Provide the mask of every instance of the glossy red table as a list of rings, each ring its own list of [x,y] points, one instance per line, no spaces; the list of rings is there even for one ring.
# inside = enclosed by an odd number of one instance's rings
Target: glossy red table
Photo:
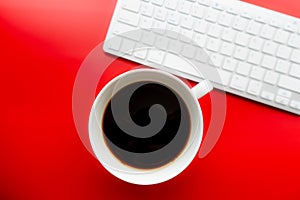
[[[9,0],[1,0],[0,5],[0,56],[1,60],[0,85],[1,96],[0,105],[1,110],[0,119],[0,199],[174,199],[300,199],[300,117],[232,95],[227,94],[227,111],[225,124],[220,139],[212,151],[206,157],[201,159],[197,156],[186,170],[176,178],[162,184],[151,186],[139,186],[126,183],[110,175],[86,149],[79,138],[74,124],[72,112],[72,96],[74,81],[81,64],[92,49],[103,41],[111,18],[116,1],[90,0],[76,0],[70,1],[46,0],[42,1],[32,0],[25,1]],[[248,0],[250,2],[299,17],[300,3],[296,0],[285,1],[281,0]],[[114,76],[136,66],[132,63],[119,59],[112,64],[99,84],[98,91]],[[210,116],[209,98],[200,101],[205,116]]]

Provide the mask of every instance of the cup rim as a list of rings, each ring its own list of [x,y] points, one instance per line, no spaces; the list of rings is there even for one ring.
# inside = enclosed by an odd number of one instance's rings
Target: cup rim
[[[127,182],[135,184],[143,185],[147,185],[160,183],[168,180],[178,175],[191,163],[198,151],[202,140],[203,132],[203,118],[202,111],[197,99],[188,86],[181,80],[177,77],[173,75],[163,71],[155,69],[135,69],[124,73],[112,79],[109,83],[105,85],[97,96],[94,102],[90,113],[89,124],[89,136],[91,145],[94,152],[98,160],[102,165],[105,169],[118,178]],[[103,129],[97,130],[93,130],[92,125],[92,121],[95,117],[95,108],[100,102],[99,102],[103,94],[109,90],[120,78],[137,73],[142,73],[149,72],[162,74],[174,80],[186,89],[192,98],[197,110],[197,117],[199,121],[195,126],[190,136],[194,135],[193,141],[190,137],[187,142],[191,141],[191,144],[183,148],[183,152],[180,153],[175,160],[171,162],[162,166],[162,168],[167,169],[173,166],[173,162],[178,162],[179,158],[184,156],[185,154],[189,153],[190,155],[185,156],[184,159],[179,166],[180,168],[173,170],[164,176],[158,177],[154,177],[156,172],[161,171],[161,167],[155,168],[152,170],[145,170],[136,168],[137,173],[132,173],[114,168],[109,165],[103,161],[99,153],[103,147],[99,144],[96,143],[94,136],[95,132],[99,132]],[[104,104],[107,104],[108,100],[106,98]],[[184,102],[186,97],[183,97]],[[196,116],[191,116],[191,118]],[[198,131],[198,138],[197,136]],[[118,160],[117,158],[114,159]]]

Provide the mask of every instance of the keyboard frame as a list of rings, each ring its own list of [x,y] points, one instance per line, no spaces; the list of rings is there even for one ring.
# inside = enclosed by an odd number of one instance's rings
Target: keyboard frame
[[[118,0],[113,14],[109,28],[106,35],[105,41],[103,46],[103,50],[107,53],[111,54],[118,57],[124,58],[131,61],[147,66],[158,69],[163,70],[178,76],[194,81],[198,82],[204,79],[200,76],[194,75],[189,73],[168,68],[162,65],[159,65],[155,63],[151,63],[145,59],[143,60],[131,55],[124,54],[119,51],[115,51],[108,47],[108,41],[114,36],[113,29],[118,17],[118,13],[121,8],[122,2],[127,0]],[[238,90],[232,89],[231,87],[222,85],[215,82],[212,82],[213,87],[218,89],[222,91],[228,92],[233,94],[239,96],[270,106],[299,115],[300,115],[300,110],[295,109],[289,106],[285,106],[277,103],[273,100],[271,101],[264,99],[260,96],[254,96],[249,94],[245,91],[242,92]],[[272,15],[278,15],[281,19],[283,15],[288,18],[294,20],[294,17],[281,13],[251,4],[245,2],[229,0],[225,3],[231,3],[240,4],[237,6],[244,4],[243,6],[251,6],[258,12],[269,13]],[[253,80],[250,77],[249,80]],[[300,94],[298,99],[296,100],[300,99]]]

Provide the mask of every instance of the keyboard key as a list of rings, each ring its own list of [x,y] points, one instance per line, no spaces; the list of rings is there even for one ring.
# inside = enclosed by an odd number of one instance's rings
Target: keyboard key
[[[121,36],[125,37],[135,40],[140,40],[141,35],[141,31],[132,26],[126,24],[120,23],[116,23],[116,24],[113,29],[113,33],[119,35],[123,35]]]
[[[243,61],[247,58],[248,52],[249,50],[246,48],[241,47],[237,47],[235,51],[234,57],[238,59]]]
[[[209,64],[215,67],[221,67],[222,63],[223,63],[224,57],[222,55],[216,54],[215,55],[214,53],[210,55],[210,61],[209,59],[210,63]]]
[[[160,6],[162,6],[164,2],[164,0],[151,0],[153,4]]]
[[[154,21],[153,25],[152,23],[152,28],[155,33],[161,34],[161,35],[165,33],[166,27],[166,23],[164,22],[158,21]]]
[[[210,6],[211,1],[209,0],[198,0],[198,3],[205,6]]]
[[[144,44],[151,45],[151,47],[154,43],[155,38],[155,34],[151,32],[145,31],[144,31],[142,35],[142,38],[141,39]]]
[[[260,51],[261,49],[263,44],[263,40],[259,38],[253,37],[252,37],[250,41],[249,48],[253,49],[254,50]]]
[[[179,28],[180,27],[169,24],[167,24],[166,29],[166,34],[167,36],[172,38],[175,39],[178,37],[179,29]]]
[[[165,53],[164,51],[154,49],[150,49],[148,55],[148,61],[158,64],[162,64],[162,63]]]
[[[161,36],[159,36],[156,38],[155,45],[158,49],[166,50],[168,45],[169,40],[165,37]]]
[[[247,76],[249,75],[251,69],[251,65],[248,63],[243,62],[239,62],[237,69],[237,73],[242,75]]]
[[[189,45],[184,45],[181,54],[182,52],[182,55],[186,57],[191,59],[192,58],[194,57],[196,50],[197,49],[193,46]]]
[[[278,47],[278,44],[275,43],[270,41],[266,41],[263,48],[263,52],[271,55],[274,55]]]
[[[162,6],[164,2],[164,0],[152,0],[152,3],[159,6]]]
[[[300,80],[295,78],[284,75],[280,75],[279,83],[278,84],[279,86],[289,90],[296,91],[294,92],[300,93]]]
[[[195,5],[197,6],[193,6],[191,11],[191,15],[194,17],[201,19],[204,15],[204,11],[205,11],[203,7],[199,5]]]
[[[300,65],[296,64],[292,64],[290,72],[290,76],[291,75],[295,77],[300,78]]]
[[[279,76],[280,75],[276,72],[271,71],[267,71],[264,79],[265,82],[273,85],[277,83]]]
[[[200,62],[202,63],[206,63],[205,64],[209,61],[209,57],[207,53],[205,53],[207,52],[201,49],[197,49],[199,50],[197,51],[195,59]]]
[[[293,50],[291,58],[292,61],[300,64],[300,50]]]
[[[262,29],[261,34],[260,33],[261,37],[262,37],[266,39],[271,40],[273,38],[276,31],[276,30],[275,28],[268,25],[264,25]]]
[[[290,63],[289,62],[284,60],[278,59],[276,66],[276,69],[275,70],[282,73],[286,73],[288,72],[290,67]]]
[[[239,13],[240,12],[236,9],[232,7],[229,7],[227,10],[227,12],[233,15],[238,15]]]
[[[206,33],[209,26],[209,23],[203,20],[202,21],[196,20],[194,24],[194,29],[196,32],[203,33],[203,34]]]
[[[259,65],[261,61],[263,54],[259,52],[255,51],[250,51],[248,59],[248,62],[255,65]]]
[[[112,49],[113,50],[117,51],[121,48],[120,47],[122,41],[121,37],[115,36],[109,39],[107,45],[108,43],[108,48]]]
[[[181,18],[181,27],[188,29],[192,29],[193,25],[193,18],[192,18],[188,16],[184,16],[182,17]]]
[[[177,8],[179,12],[186,14],[189,14],[192,6],[192,3],[184,0],[181,0],[178,5],[178,8]]]
[[[259,15],[255,17],[255,21],[259,22],[264,24],[268,22],[268,20],[265,16],[261,15]]]
[[[222,31],[222,29],[219,25],[213,24],[215,25],[211,25],[208,32],[208,35],[212,37],[218,38],[220,35]]]
[[[207,21],[215,23],[218,19],[219,11],[215,10],[210,10],[207,12],[206,19]]]
[[[232,22],[234,17],[233,16],[233,15],[226,13],[224,13],[220,15],[219,21],[218,21],[220,25],[228,27],[230,26]]]
[[[248,93],[256,96],[259,95],[262,88],[262,83],[258,81],[252,80],[251,79],[248,87],[247,92]]]
[[[196,45],[201,47],[205,47],[206,42],[207,40],[207,36],[205,35],[200,34],[196,33],[194,33],[193,37],[193,41],[195,44]]]
[[[167,11],[165,9],[161,8],[156,8],[154,12],[154,18],[161,21],[165,21],[167,15]]]
[[[140,7],[140,3],[142,3],[138,0],[125,0],[127,1],[122,1],[122,8],[126,9],[127,10],[135,12],[139,12]]]
[[[228,58],[225,58],[225,61],[223,65],[223,68],[229,71],[233,71],[232,72],[235,70],[237,63],[238,62],[234,59],[230,58],[226,57]]]
[[[247,25],[249,20],[242,18],[237,18],[234,20],[233,27],[235,29],[241,31],[245,30],[245,29]]]
[[[266,68],[268,69],[272,69],[271,70],[275,68],[276,60],[277,59],[272,56],[265,55],[263,58],[261,65]]]
[[[242,11],[241,16],[242,17],[248,19],[252,19],[253,18],[252,14],[251,14],[247,11]]]
[[[166,0],[165,5],[166,8],[174,10],[176,9],[178,1],[176,0]]]
[[[120,51],[125,54],[131,55],[134,49],[135,43],[133,41],[124,39],[122,43]]]
[[[212,50],[210,51],[218,52],[220,48],[220,41],[216,39],[210,38],[209,39],[207,43],[207,49]]]
[[[228,28],[224,29],[224,30],[222,34],[222,39],[229,42],[233,42],[233,40],[237,32]]]
[[[146,17],[142,17],[140,21],[140,27],[143,29],[151,29],[152,25],[152,21],[153,22],[151,18]]]
[[[186,29],[182,29],[180,32],[180,40],[187,43],[190,43],[193,37],[193,31],[191,31]]]
[[[254,66],[253,66],[250,76],[255,79],[259,80],[263,80],[262,79],[264,76],[266,70],[260,67]]]
[[[275,41],[280,43],[285,44],[287,41],[289,37],[290,33],[287,32],[282,30],[278,30],[276,33],[275,37],[274,38]]]
[[[281,89],[279,89],[277,94],[280,96],[288,98],[291,98],[292,94],[293,93],[287,90],[283,89],[279,88]]]
[[[231,88],[236,89],[241,91],[245,91],[249,80],[245,77],[238,75],[233,75],[230,85]]]
[[[236,39],[235,43],[242,46],[247,46],[250,38],[250,36],[244,33],[238,33],[236,37]]]
[[[180,15],[179,15],[175,12],[169,12],[167,21],[169,21],[167,22],[173,25],[178,25],[180,20]]]
[[[279,45],[276,55],[277,55],[277,57],[285,59],[288,59],[290,57],[292,50],[290,47],[287,47],[283,45]]]
[[[262,27],[263,26],[259,23],[252,21],[251,21],[248,26],[246,32],[253,35],[258,35]]]
[[[292,100],[290,103],[290,105],[291,107],[296,109],[299,110],[300,110],[300,102],[298,101]]]
[[[136,57],[141,59],[145,59],[147,54],[147,50],[143,45],[139,44],[137,44],[135,48],[134,55]]]
[[[284,97],[278,96],[277,95],[275,102],[283,105],[287,106],[289,102],[289,99]]]
[[[223,70],[217,69],[217,70],[219,77],[215,78],[215,81],[218,83],[224,85],[222,86],[227,86],[229,83],[231,77],[231,73],[228,72]]]
[[[282,25],[283,23],[279,20],[281,19],[276,19],[278,18],[274,19],[271,19],[270,21],[270,25],[276,28],[280,28]]]
[[[275,102],[283,105],[287,106],[289,102],[289,99],[284,97],[278,96],[277,96],[275,100]]]
[[[146,3],[142,3],[141,7],[141,11],[140,11],[142,15],[146,16],[151,17],[153,13],[153,9],[154,10],[152,6]]]
[[[221,54],[225,55],[230,56],[232,55],[235,47],[234,46],[232,43],[224,42],[223,43],[221,49]]]
[[[223,5],[217,2],[213,3],[212,7],[215,9],[220,10],[218,11],[223,11],[224,9]]]
[[[300,47],[300,36],[296,34],[294,34],[290,36],[288,43],[288,45],[292,47],[297,48],[299,49]]]
[[[118,21],[119,19],[119,21],[133,26],[137,26],[139,22],[139,15],[129,11],[125,10],[120,10],[119,15]]]
[[[182,45],[179,41],[172,41],[170,42],[169,43],[168,50],[171,52],[175,54],[177,54],[181,51]]]
[[[262,98],[270,101],[273,101],[275,96],[274,93],[266,91],[262,91],[261,96]]]
[[[297,31],[299,26],[299,25],[297,21],[292,21],[294,22],[289,22],[285,24],[284,29],[285,30],[293,33]]]

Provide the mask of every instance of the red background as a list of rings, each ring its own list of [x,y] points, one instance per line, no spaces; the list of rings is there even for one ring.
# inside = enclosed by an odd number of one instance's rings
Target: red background
[[[196,157],[190,166],[177,177],[165,183],[152,186],[138,186],[126,183],[110,175],[82,145],[75,128],[72,115],[72,90],[77,71],[87,54],[98,44],[103,41],[113,12],[116,1],[92,0],[29,0],[25,1],[15,0],[1,0],[0,5],[0,112],[0,199],[165,199],[169,198],[210,199],[300,199],[300,117],[228,94],[227,99],[227,114],[224,128],[218,143],[210,154],[202,160]],[[300,5],[299,0],[248,0],[250,2],[299,17]],[[110,78],[136,65],[120,60],[111,66],[113,70],[105,75]],[[211,115],[208,100],[204,98],[201,103],[204,110],[204,115]]]

